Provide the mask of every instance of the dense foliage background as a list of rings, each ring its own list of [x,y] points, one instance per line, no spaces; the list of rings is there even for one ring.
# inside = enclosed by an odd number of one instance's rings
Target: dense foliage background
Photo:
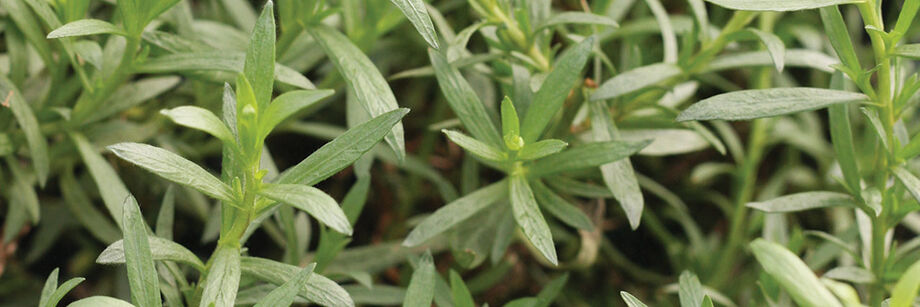
[[[910,159],[920,153],[920,141],[914,135],[918,80],[913,60],[920,58],[914,19],[920,1],[564,0],[279,0],[275,2],[239,0],[0,0],[2,51],[0,58],[0,211],[3,226],[0,247],[0,306],[33,306],[60,289],[61,305],[99,294],[146,306],[138,292],[129,236],[148,234],[188,249],[195,260],[157,253],[172,248],[149,239],[158,274],[150,275],[168,305],[195,305],[208,299],[213,267],[237,272],[236,304],[253,305],[297,272],[257,262],[298,265],[335,282],[321,286],[301,279],[304,289],[344,289],[351,301],[300,295],[298,303],[378,305],[468,306],[465,288],[476,305],[551,306],[642,306],[632,296],[652,306],[748,306],[821,305],[828,299],[843,306],[878,305],[895,293],[906,305],[917,293],[920,220],[916,212],[920,186]],[[214,176],[195,177],[196,164]],[[134,143],[152,144],[168,152],[160,153]],[[329,209],[326,194],[343,209]],[[138,205],[123,200],[128,192]]]

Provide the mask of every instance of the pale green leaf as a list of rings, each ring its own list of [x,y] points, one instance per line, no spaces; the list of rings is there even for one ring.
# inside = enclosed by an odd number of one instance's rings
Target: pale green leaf
[[[219,247],[212,257],[209,270],[207,272],[207,276],[203,284],[203,291],[199,307],[233,307],[239,286],[241,275],[240,252],[237,248]]]
[[[460,132],[447,130],[442,130],[443,133],[453,142],[474,155],[489,161],[503,161],[508,158],[506,153],[498,149],[464,134]]]
[[[254,26],[247,51],[243,70],[246,78],[252,85],[255,96],[259,106],[263,108],[268,105],[271,99],[274,78],[275,48],[276,35],[273,5],[273,1],[268,1],[265,5],[261,13]]]
[[[646,307],[648,306],[635,297],[627,292],[621,290],[620,294],[622,298],[626,303],[628,307]]]
[[[147,236],[148,245],[152,259],[156,261],[172,261],[187,264],[200,271],[204,270],[205,266],[197,256],[181,245],[175,242],[165,239],[153,236]],[[125,248],[123,239],[110,244],[96,259],[96,263],[103,264],[118,264],[125,263]]]
[[[706,0],[709,2],[727,8],[735,10],[758,11],[795,11],[812,9],[835,5],[864,2],[864,0]]]
[[[194,106],[181,106],[171,109],[164,109],[159,112],[169,118],[175,123],[179,125],[203,131],[229,144],[235,144],[235,138],[230,131],[218,117],[210,111],[206,109]]]
[[[681,68],[673,64],[665,63],[659,63],[640,67],[621,73],[603,83],[594,93],[590,98],[592,100],[605,100],[615,98],[633,93],[653,86],[682,74]]]
[[[129,196],[124,200],[123,209],[123,219],[124,223],[122,230],[124,235],[123,246],[132,301],[140,307],[161,306],[158,278],[147,237],[147,227],[134,196]]]
[[[431,253],[428,250],[420,259],[411,277],[406,293],[405,299],[403,303],[403,307],[430,307],[434,297],[436,277],[436,273]]]
[[[579,146],[573,147],[561,152],[536,161],[530,169],[531,175],[537,177],[565,171],[569,171],[587,168],[596,167],[623,159],[639,151],[650,143],[649,141],[635,142],[613,141],[601,142],[590,143]]]
[[[66,306],[69,307],[136,307],[133,305],[125,301],[118,299],[110,297],[102,296],[91,296],[74,302]]]
[[[542,22],[538,25],[534,27],[535,31],[548,27],[565,24],[578,24],[597,25],[615,28],[619,26],[615,20],[606,16],[574,11],[567,12],[563,12],[554,14]]]
[[[818,279],[808,266],[797,256],[781,245],[762,239],[757,239],[749,245],[757,260],[768,274],[773,277],[795,302],[804,307],[841,307],[840,303]]]
[[[576,45],[571,47],[561,55],[535,95],[521,123],[521,135],[527,143],[535,141],[540,137],[551,120],[561,108],[572,88],[579,79],[594,45],[595,37],[591,36],[585,39]]]
[[[264,117],[260,120],[262,127],[263,134],[267,134],[279,124],[286,119],[302,110],[311,108],[323,99],[330,96],[335,92],[332,90],[299,90],[295,91],[289,91],[279,96],[272,101],[263,115]]]
[[[502,181],[480,189],[454,201],[437,210],[431,215],[424,220],[409,233],[402,244],[410,247],[419,245],[433,237],[449,229],[472,216],[481,210],[493,204],[507,196],[506,189],[507,182]]]
[[[908,307],[913,306],[913,304],[920,288],[920,261],[917,261],[908,268],[898,280],[892,292],[892,296],[890,302],[890,307]]]
[[[137,143],[120,143],[106,147],[121,158],[173,182],[193,188],[212,197],[225,201],[232,202],[234,197],[230,187],[196,164],[170,151],[149,145]]]
[[[54,30],[47,35],[48,39],[67,37],[81,36],[101,34],[105,34],[128,35],[122,28],[105,21],[96,19],[83,19],[68,23]]]
[[[426,4],[421,0],[391,0],[392,3],[398,7],[430,46],[438,50],[439,46],[437,34],[427,10]]]
[[[594,226],[590,218],[580,209],[555,193],[538,180],[530,181],[535,198],[542,208],[568,225],[577,229],[588,231],[592,231]]]
[[[319,274],[312,274],[307,283],[299,289],[299,295],[304,297],[317,304],[325,306],[354,306],[354,302],[345,290],[333,281]],[[254,277],[261,280],[280,285],[289,280],[303,269],[299,267],[274,261],[268,259],[252,257],[241,257],[241,265],[243,273]]]
[[[744,120],[785,115],[807,111],[811,111],[839,104],[864,102],[870,100],[865,94],[842,91],[814,88],[774,88],[772,89],[742,90],[719,95],[709,98],[692,105],[677,117],[677,121],[704,120]]]
[[[820,191],[814,192],[806,192],[788,195],[761,202],[752,202],[747,204],[748,207],[771,213],[778,213],[795,212],[819,208],[838,207],[859,207],[859,203],[851,196],[843,193]]]
[[[525,177],[520,175],[513,175],[510,180],[509,191],[513,214],[516,221],[523,231],[524,235],[527,239],[543,256],[547,260],[554,265],[558,265],[558,261],[555,248],[549,228],[537,204],[532,191]]]
[[[448,63],[446,58],[435,50],[429,50],[429,56],[435,71],[439,86],[451,108],[472,136],[488,144],[498,147],[504,144],[503,140],[475,91],[455,66]]]
[[[259,195],[266,197],[275,201],[287,204],[304,211],[308,213],[319,221],[340,233],[348,235],[352,235],[352,227],[344,213],[335,200],[324,192],[318,189],[309,186],[296,184],[270,184],[265,186],[259,191]]]
[[[560,152],[568,146],[568,143],[560,140],[552,139],[526,144],[518,153],[517,158],[526,161],[539,159]]]
[[[82,157],[84,164],[93,178],[106,207],[119,228],[122,226],[122,208],[124,199],[128,197],[129,193],[125,185],[113,168],[95,149],[83,135],[76,133],[71,133],[71,139],[75,144],[79,153]]]
[[[22,130],[29,148],[31,161],[37,175],[40,186],[44,187],[49,175],[50,165],[47,142],[41,131],[40,127],[32,108],[25,100],[22,95],[12,82],[4,77],[0,77],[0,93],[4,96],[3,103],[1,107],[6,106],[10,108],[16,121]]]
[[[291,305],[294,301],[299,291],[307,282],[312,275],[317,263],[311,263],[299,272],[292,278],[277,288],[261,299],[259,301],[254,307],[286,307]]]

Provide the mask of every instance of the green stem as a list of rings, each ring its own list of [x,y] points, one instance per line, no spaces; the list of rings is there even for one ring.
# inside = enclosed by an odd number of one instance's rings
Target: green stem
[[[96,91],[83,91],[74,108],[71,122],[77,125],[81,124],[100,107],[100,104],[104,102],[120,86],[131,77],[134,71],[134,66],[137,55],[137,51],[140,46],[140,37],[127,37],[124,52],[121,61],[113,73],[105,79],[100,88]]]

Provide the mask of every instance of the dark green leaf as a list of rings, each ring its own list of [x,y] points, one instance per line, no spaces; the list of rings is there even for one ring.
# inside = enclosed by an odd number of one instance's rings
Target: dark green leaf
[[[161,306],[158,278],[147,237],[147,227],[134,196],[129,196],[124,200],[123,211],[123,219],[124,223],[122,230],[124,235],[123,246],[128,279],[130,285],[132,301],[140,307]]]

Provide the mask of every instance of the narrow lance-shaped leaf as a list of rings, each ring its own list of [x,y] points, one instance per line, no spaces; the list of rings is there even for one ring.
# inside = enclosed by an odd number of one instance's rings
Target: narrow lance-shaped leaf
[[[906,187],[908,191],[916,200],[920,201],[920,179],[919,179],[909,171],[904,168],[899,166],[899,167],[894,168],[894,172],[899,181]]]
[[[539,159],[560,152],[568,146],[568,143],[560,140],[552,139],[544,140],[533,143],[527,144],[518,152],[518,159],[527,161]]]
[[[836,52],[842,63],[847,67],[851,69],[862,69],[852,43],[851,38],[847,30],[848,29],[837,6],[829,6],[819,9],[820,16],[826,32],[830,39],[831,44]]]
[[[569,171],[600,166],[606,164],[620,160],[634,154],[648,145],[650,141],[633,142],[617,141],[609,141],[605,142],[600,142],[590,143],[574,147],[561,152],[536,161],[533,166],[529,168],[531,175],[537,177],[565,171]]]
[[[782,72],[785,65],[785,59],[786,49],[782,40],[774,34],[756,29],[747,29],[752,33],[759,38],[766,48],[774,62],[777,71]]]
[[[83,190],[83,187],[78,184],[71,171],[66,171],[61,175],[59,183],[64,202],[70,209],[70,211],[79,222],[95,237],[99,240],[105,243],[109,243],[117,241],[121,236],[120,229],[116,226],[99,211],[95,207]]]
[[[124,234],[124,250],[128,279],[130,285],[132,301],[140,307],[161,306],[158,278],[147,237],[147,228],[135,198],[129,195],[125,200],[123,205],[124,223],[122,230]]]
[[[442,131],[451,141],[473,154],[481,158],[492,161],[502,161],[507,159],[507,154],[500,150],[457,131],[443,130]]]
[[[613,19],[606,16],[581,12],[569,11],[571,12],[562,12],[554,14],[542,22],[538,25],[534,27],[535,31],[545,28],[565,24],[579,24],[598,25],[616,28],[620,25]]]
[[[535,197],[539,204],[551,214],[555,216],[566,224],[581,230],[592,231],[594,226],[590,218],[576,206],[570,203],[560,196],[551,190],[538,180],[530,181]]]
[[[429,50],[429,56],[435,71],[439,86],[451,108],[469,133],[476,138],[488,144],[498,147],[504,144],[502,139],[477,94],[456,67],[448,63],[447,59],[440,53],[434,50]]]
[[[829,121],[831,138],[833,147],[847,186],[851,192],[855,193],[861,190],[859,169],[856,158],[855,147],[853,143],[853,137],[849,117],[848,107],[845,105],[837,105],[829,107]],[[839,90],[843,88],[844,79],[841,73],[835,73],[832,78],[832,87]]]
[[[510,180],[509,191],[512,209],[516,222],[521,228],[526,238],[543,256],[547,260],[554,265],[558,265],[558,261],[555,248],[549,228],[537,204],[532,191],[525,176],[519,175],[512,175]]]
[[[166,179],[182,185],[186,185],[212,197],[225,201],[232,201],[234,197],[230,187],[196,164],[176,154],[161,148],[139,143],[118,143],[107,148],[121,158],[137,165]]]
[[[807,265],[794,254],[781,245],[761,239],[756,239],[750,246],[757,260],[768,274],[774,278],[786,291],[795,302],[804,307],[841,307],[839,302],[823,285]]]
[[[309,279],[306,284],[299,288],[299,295],[319,305],[328,306],[354,306],[354,302],[345,290],[333,281],[319,274],[313,274]],[[278,285],[282,284],[298,273],[302,269],[296,266],[282,263],[267,259],[252,257],[241,257],[241,265],[243,273],[252,277]]]
[[[246,77],[252,85],[259,107],[263,110],[270,103],[274,79],[275,47],[276,36],[273,8],[273,1],[268,1],[265,5],[261,14],[255,24],[253,29],[249,47],[246,53],[246,57],[244,67],[244,73]]]
[[[391,0],[392,3],[398,7],[431,47],[437,49],[439,48],[437,34],[427,10],[426,4],[420,0]]]
[[[258,302],[254,307],[261,307],[290,306],[296,298],[299,291],[312,275],[317,263],[311,263],[299,272],[292,278],[277,288],[273,290]]]
[[[453,302],[457,307],[474,307],[476,306],[472,296],[468,288],[462,279],[462,278],[455,270],[450,270],[449,276],[450,282],[451,291]]]
[[[58,286],[59,268],[55,268],[46,280],[45,284],[41,293],[38,307],[42,307],[46,306],[53,293]]]
[[[10,108],[17,122],[22,130],[29,148],[31,161],[37,175],[40,186],[44,187],[47,180],[50,169],[50,164],[47,146],[47,142],[42,134],[37,120],[31,108],[11,81],[4,77],[0,77],[0,90],[4,95],[2,106],[5,106]]]
[[[199,307],[233,307],[235,301],[241,276],[240,252],[237,248],[223,247],[219,247],[213,256],[214,258],[203,286],[204,288]]]
[[[765,212],[774,213],[796,212],[801,211],[820,208],[835,207],[859,207],[859,203],[851,196],[843,193],[820,191],[814,192],[806,192],[788,195],[761,202],[752,202],[747,204],[748,207],[754,208]]]
[[[692,105],[677,117],[677,121],[704,120],[745,120],[777,116],[815,110],[838,104],[866,102],[870,99],[865,94],[842,91],[814,88],[775,88],[773,89],[743,90],[719,95],[709,98]]]
[[[235,139],[231,132],[222,122],[218,117],[209,110],[194,106],[182,106],[175,108],[161,110],[160,113],[168,117],[174,122],[179,125],[203,131],[219,139],[228,144],[235,144]]]
[[[646,307],[648,306],[635,297],[627,292],[621,290],[620,294],[622,298],[626,303],[628,307]]]
[[[100,34],[107,34],[126,35],[123,29],[108,22],[96,19],[83,19],[68,23],[54,30],[47,35],[47,38],[52,39],[56,38],[80,36]]]
[[[540,136],[550,121],[562,107],[573,86],[579,78],[594,44],[595,39],[593,36],[585,39],[562,54],[545,80],[538,91],[534,94],[532,102],[521,124],[521,135],[526,143],[536,141]]]
[[[308,27],[308,31],[324,50],[355,94],[358,101],[373,118],[398,108],[394,94],[380,73],[367,56],[362,53],[347,37],[333,28],[320,24],[315,24]],[[384,138],[396,155],[399,161],[404,160],[405,154],[404,134],[402,124],[398,123],[391,127],[391,133]]]
[[[403,304],[404,307],[426,307],[430,306],[434,297],[436,277],[432,254],[428,250],[420,259],[415,271],[412,275],[410,281]]]
[[[126,186],[112,167],[93,147],[83,135],[76,133],[71,133],[71,139],[75,144],[79,153],[82,157],[83,161],[94,180],[98,188],[101,197],[112,218],[114,219],[118,227],[122,227],[122,208],[124,200],[129,194]]]
[[[156,261],[172,261],[187,264],[200,271],[204,270],[205,266],[196,255],[178,243],[166,239],[153,236],[147,236],[147,244],[149,248],[152,259]],[[125,243],[122,239],[111,244],[97,257],[96,262],[100,264],[120,264],[126,262]]]
[[[500,181],[471,193],[448,204],[440,208],[424,220],[410,232],[402,244],[410,247],[419,245],[431,238],[449,229],[487,207],[507,196],[507,181]]]
[[[353,163],[380,141],[387,134],[389,129],[408,113],[408,109],[398,109],[374,118],[347,131],[322,147],[296,165],[283,172],[277,179],[275,183],[286,184],[296,183],[308,185],[313,185],[325,179]]]
[[[657,84],[680,75],[684,72],[679,67],[673,64],[665,63],[660,63],[636,68],[619,74],[602,84],[590,98],[593,101],[610,99],[630,94]]]
[[[688,271],[684,271],[679,278],[679,298],[681,303],[681,307],[700,307],[703,301],[703,297],[704,297],[702,285],[696,275]]]
[[[792,11],[805,10],[843,4],[864,2],[866,0],[707,0],[707,1],[723,7],[735,10],[756,11]]]
[[[502,127],[502,134],[504,143],[507,148],[513,150],[520,150],[524,143],[524,142],[520,135],[520,124],[518,114],[511,99],[506,96],[502,101],[500,106]]]
[[[920,260],[911,265],[903,274],[896,284],[892,291],[892,295],[889,307],[908,307],[912,306],[920,288]]]
[[[298,90],[284,93],[273,100],[263,115],[264,116],[260,121],[262,133],[266,135],[279,124],[286,119],[302,110],[315,106],[319,101],[332,95],[334,90]]]
[[[272,200],[290,205],[306,212],[324,224],[330,227],[341,234],[352,235],[352,227],[344,213],[335,200],[320,190],[306,185],[290,184],[268,184],[259,193],[259,194]]]
[[[85,298],[81,299],[70,304],[66,307],[96,307],[100,306],[111,307],[136,307],[130,303],[126,302],[122,300],[110,297],[102,296],[92,296]]]
[[[601,165],[600,168],[604,182],[606,186],[623,209],[633,230],[637,229],[641,221],[641,216],[644,206],[644,200],[631,161],[626,158],[621,160]],[[604,101],[591,101],[590,103],[593,135],[596,141],[611,141],[619,138],[616,126]]]
[[[68,293],[83,281],[86,279],[78,276],[77,278],[73,278],[61,284],[51,295],[45,305],[41,305],[44,307],[55,307],[66,295]]]

